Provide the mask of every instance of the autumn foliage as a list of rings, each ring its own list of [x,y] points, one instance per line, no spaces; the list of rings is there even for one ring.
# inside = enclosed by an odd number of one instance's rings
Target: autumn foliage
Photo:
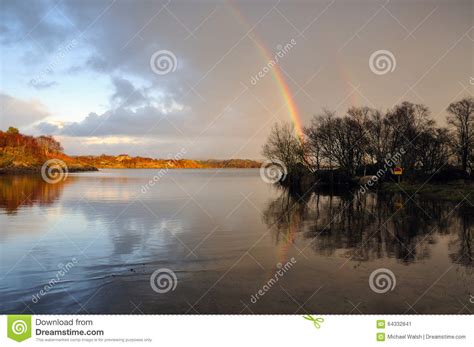
[[[69,156],[63,153],[63,149],[60,143],[51,136],[44,136],[34,137],[21,134],[16,128],[10,127],[6,132],[0,131],[0,170],[24,170],[36,169],[42,166],[45,161],[55,158],[64,161],[67,165],[69,170],[92,170],[96,168],[169,168],[171,169],[178,168],[260,168],[260,163],[256,161],[239,159],[219,160],[206,160],[174,159],[158,159],[143,157],[131,157],[127,154],[123,154],[116,156],[109,155],[91,156]]]
[[[39,171],[46,161],[53,159],[59,159],[67,165],[69,171],[85,171],[96,170],[96,168],[83,163],[77,159],[63,153],[63,149],[60,143],[51,136],[41,136],[35,137],[22,134],[16,128],[10,127],[6,132],[0,131],[0,173],[35,172]]]

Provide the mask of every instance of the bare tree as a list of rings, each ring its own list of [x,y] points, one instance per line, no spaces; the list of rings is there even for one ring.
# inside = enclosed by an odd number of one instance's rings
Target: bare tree
[[[367,135],[366,133],[368,144],[367,151],[372,164],[375,164],[379,168],[383,166],[383,162],[389,157],[391,145],[390,144],[390,139],[393,131],[385,116],[381,111],[373,110],[369,116],[369,119],[367,123]]]
[[[451,152],[449,132],[446,128],[438,128],[436,129],[430,129],[420,134],[417,140],[418,145],[417,156],[417,168],[423,172],[428,174],[432,174],[436,172],[448,163]]]
[[[420,135],[424,132],[434,127],[434,121],[428,117],[431,115],[427,106],[420,104],[415,104],[408,102],[402,102],[387,113],[386,118],[391,128],[390,135],[387,140],[390,142],[390,154],[392,155],[404,149],[405,153],[401,159],[401,165],[406,169],[412,172],[417,164],[417,155],[419,148]]]
[[[471,169],[471,165],[474,161],[474,119],[473,115],[474,105],[473,98],[466,98],[450,105],[447,111],[451,114],[449,121],[456,136],[451,136],[448,129],[436,127],[435,121],[430,118],[430,111],[425,105],[403,102],[384,112],[368,107],[351,107],[343,117],[337,117],[334,111],[325,110],[312,118],[310,126],[304,129],[305,139],[303,140],[296,136],[292,127],[287,124],[277,125],[273,128],[263,152],[267,158],[283,162],[289,170],[302,168],[312,172],[319,171],[319,176],[324,175],[323,169],[329,169],[330,177],[334,175],[335,169],[343,169],[338,173],[345,180],[349,180],[359,173],[365,172],[369,165],[377,169],[386,168],[387,160],[396,157],[397,164],[404,168],[407,176],[415,179],[436,173],[453,159],[453,152],[457,153],[464,170]]]
[[[318,161],[318,169],[323,166],[331,169],[336,161],[334,155],[334,130],[333,126],[335,118],[335,112],[325,109],[322,114],[313,117],[310,128],[305,129],[305,133],[308,139],[308,148],[310,148],[312,153],[318,153],[317,163]]]
[[[305,155],[302,142],[296,134],[294,128],[286,122],[281,124],[275,124],[266,142],[263,147],[263,155],[270,160],[277,161],[281,161],[286,167],[289,173],[294,172],[299,165],[304,165],[304,157]]]
[[[474,140],[474,100],[471,96],[450,104],[447,109],[449,114],[448,118],[448,122],[453,129],[455,136],[454,148],[460,160],[462,170],[467,171],[468,168],[472,170],[470,158],[473,156]]]
[[[314,116],[309,127],[305,127],[304,132],[307,139],[306,148],[307,152],[306,156],[313,160],[312,161],[317,171],[324,167],[332,168],[334,160],[332,153],[333,151],[333,138],[332,123],[336,113],[325,109],[322,114]]]

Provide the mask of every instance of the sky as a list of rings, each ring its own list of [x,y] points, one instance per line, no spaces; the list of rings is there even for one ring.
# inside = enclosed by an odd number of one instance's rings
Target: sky
[[[369,106],[385,110],[404,100],[427,105],[438,125],[445,125],[446,108],[451,102],[473,94],[474,80],[474,8],[471,0],[390,0],[326,0],[260,0],[246,1],[184,0],[166,1],[144,0],[53,0],[36,1],[0,0],[0,107],[0,130],[13,126],[30,135],[50,134],[59,139],[68,154],[126,154],[163,158],[182,153],[193,159],[261,158],[261,148],[275,122],[291,122],[298,131],[325,107],[342,115],[352,106]]]

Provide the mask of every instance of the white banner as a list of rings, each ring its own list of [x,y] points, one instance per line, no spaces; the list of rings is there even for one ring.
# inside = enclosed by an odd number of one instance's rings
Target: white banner
[[[265,345],[278,346],[313,345],[340,346],[349,345],[364,346],[474,346],[474,319],[472,315],[310,315],[303,316],[299,315],[30,315],[0,315],[1,325],[0,346],[17,346],[18,342],[23,346],[73,346],[77,345],[102,346],[122,346],[126,344],[133,346],[183,346],[187,345],[226,346],[254,346]]]

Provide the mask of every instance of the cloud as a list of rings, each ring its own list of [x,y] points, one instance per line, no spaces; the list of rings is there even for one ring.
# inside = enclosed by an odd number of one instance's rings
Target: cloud
[[[134,110],[122,107],[109,110],[101,114],[91,113],[82,121],[65,124],[62,128],[56,127],[55,133],[63,135],[83,137],[97,136],[130,135],[141,136],[145,137],[159,134],[164,135],[171,135],[177,132],[173,127],[172,122],[178,128],[185,125],[183,112],[175,112],[172,114],[166,114],[162,109],[152,106],[143,106]],[[45,126],[40,123],[39,128]],[[164,118],[168,118],[167,122]]]
[[[92,112],[81,121],[68,123],[56,124],[49,122],[42,122],[36,126],[36,130],[43,133],[80,137],[130,135],[147,137],[158,134],[165,135],[170,135],[180,131],[185,131],[190,115],[189,109],[175,101],[171,95],[163,93],[157,96],[149,95],[147,88],[137,88],[127,79],[120,77],[112,77],[112,83],[114,90],[110,98],[111,108],[102,114]]]
[[[106,60],[98,56],[92,56],[87,59],[85,66],[97,71],[107,73],[111,71],[111,69],[109,65]]]
[[[48,135],[54,134],[58,134],[61,128],[61,126],[60,125],[49,122],[42,122],[38,124],[33,129],[35,134],[43,135],[47,134]]]
[[[5,129],[10,126],[19,127],[25,127],[31,125],[36,122],[46,118],[50,115],[47,109],[42,103],[36,100],[29,100],[27,101],[16,98],[6,94],[0,94],[0,106],[1,110],[0,125],[0,129]]]
[[[74,34],[77,30],[72,23],[65,20],[56,20],[62,17],[60,6],[49,0],[40,1],[36,0],[28,1],[2,0],[1,4],[0,19],[2,26],[0,33],[0,43],[7,45],[14,45],[26,41],[37,42],[42,49],[41,52],[34,52],[36,49],[24,51],[25,61],[34,62],[45,57],[44,52],[52,52],[67,38]]]
[[[112,81],[115,91],[111,97],[111,103],[120,105],[123,107],[128,106],[141,105],[146,104],[148,100],[149,100],[145,94],[146,92],[137,88],[135,88],[131,82],[123,78],[115,77]]]

